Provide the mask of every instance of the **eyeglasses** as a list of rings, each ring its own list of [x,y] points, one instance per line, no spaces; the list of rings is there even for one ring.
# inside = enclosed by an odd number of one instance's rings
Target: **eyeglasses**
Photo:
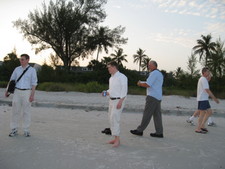
[[[18,59],[21,61],[25,61],[27,59],[22,58]]]

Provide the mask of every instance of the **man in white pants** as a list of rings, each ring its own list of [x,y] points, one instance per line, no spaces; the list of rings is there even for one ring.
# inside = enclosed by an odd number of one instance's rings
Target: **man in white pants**
[[[21,66],[16,67],[11,76],[10,80],[14,80],[16,81],[21,75],[26,68],[28,68],[27,70],[21,78],[16,84],[13,98],[12,103],[12,110],[10,126],[11,130],[9,136],[12,137],[16,136],[18,132],[19,123],[20,115],[21,111],[23,111],[23,124],[24,136],[29,138],[30,134],[29,129],[31,121],[31,112],[30,114],[31,103],[34,99],[35,90],[37,85],[37,77],[36,70],[28,65],[30,57],[26,54],[22,54],[20,57],[20,62]],[[9,94],[6,90],[5,96],[8,98]]]
[[[109,72],[111,75],[110,79],[109,80],[109,89],[107,90],[107,94],[110,98],[109,103],[109,115],[110,127],[112,134],[113,137],[114,135],[114,139],[110,141],[109,140],[109,144],[113,144],[113,147],[118,147],[120,144],[120,136],[119,138],[120,132],[120,118],[122,111],[124,107],[125,101],[124,101],[127,95],[128,87],[128,81],[126,76],[118,71],[118,66],[117,62],[113,61],[109,63],[108,63],[107,67]]]

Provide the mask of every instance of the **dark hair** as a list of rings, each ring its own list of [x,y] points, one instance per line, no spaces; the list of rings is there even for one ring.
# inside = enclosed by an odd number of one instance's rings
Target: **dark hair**
[[[116,67],[118,70],[118,63],[116,61],[112,61],[110,62],[106,65],[110,65]]]
[[[29,58],[30,60],[30,56],[27,54],[21,54],[20,58],[21,57],[25,57],[27,61]]]
[[[209,71],[208,67],[204,67],[203,69],[202,67],[202,74],[208,71]]]

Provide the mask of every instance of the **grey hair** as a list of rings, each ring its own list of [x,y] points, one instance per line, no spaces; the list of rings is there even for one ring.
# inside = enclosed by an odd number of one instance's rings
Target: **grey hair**
[[[152,60],[148,63],[152,63],[157,69],[158,66],[157,62],[153,60]]]

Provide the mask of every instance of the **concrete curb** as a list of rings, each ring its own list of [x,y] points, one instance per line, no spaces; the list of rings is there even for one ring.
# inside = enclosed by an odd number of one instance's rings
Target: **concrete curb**
[[[101,111],[108,111],[108,105],[89,105],[71,104],[62,103],[42,102],[33,102],[32,105],[34,107],[38,107],[53,108],[72,109],[82,109],[86,111],[94,111],[92,110]],[[193,111],[191,110],[184,109],[170,110],[162,109],[162,113],[166,115],[186,116],[189,116],[193,114]],[[125,107],[124,110],[124,112],[131,113],[143,113],[143,108],[137,108]],[[0,100],[0,106],[4,105],[11,106],[12,106],[12,101],[10,101]],[[218,117],[225,117],[225,113],[221,113],[213,112],[213,116]]]

